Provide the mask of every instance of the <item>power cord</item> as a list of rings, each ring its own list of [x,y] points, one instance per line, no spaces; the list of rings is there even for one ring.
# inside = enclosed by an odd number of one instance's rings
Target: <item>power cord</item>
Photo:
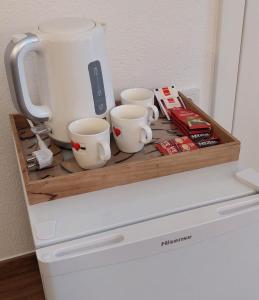
[[[32,156],[27,159],[27,166],[29,170],[42,169],[46,168],[52,165],[53,161],[53,155],[52,151],[48,148],[42,139],[41,140],[40,134],[45,133],[47,132],[47,128],[43,129],[34,125],[31,120],[27,119],[32,131],[35,135],[37,139],[39,150],[32,152]]]

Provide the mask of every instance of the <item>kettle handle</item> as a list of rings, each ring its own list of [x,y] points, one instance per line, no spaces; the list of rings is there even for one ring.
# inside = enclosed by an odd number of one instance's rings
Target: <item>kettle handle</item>
[[[8,45],[5,52],[5,64],[7,76],[8,81],[13,101],[17,109],[23,113],[27,118],[37,122],[41,122],[46,121],[50,118],[50,111],[48,107],[44,105],[36,105],[32,103],[29,93],[28,85],[26,79],[24,63],[24,59],[27,53],[34,51],[36,52],[40,51],[40,41],[38,37],[34,34],[30,33],[24,34],[18,34],[14,36],[12,40]]]

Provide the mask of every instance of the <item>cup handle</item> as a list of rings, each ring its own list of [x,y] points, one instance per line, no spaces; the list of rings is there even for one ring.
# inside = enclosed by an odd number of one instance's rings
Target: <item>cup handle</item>
[[[98,143],[100,147],[99,150],[99,156],[101,160],[106,161],[110,159],[111,157],[111,151],[110,146],[107,142],[103,141],[101,141]]]
[[[159,112],[156,106],[155,105],[151,105],[151,104],[147,107],[149,111],[149,122],[151,123],[157,121],[159,117]]]
[[[150,142],[151,142],[152,138],[152,131],[150,127],[146,125],[143,125],[141,128],[141,136],[140,141],[145,144],[146,144]]]

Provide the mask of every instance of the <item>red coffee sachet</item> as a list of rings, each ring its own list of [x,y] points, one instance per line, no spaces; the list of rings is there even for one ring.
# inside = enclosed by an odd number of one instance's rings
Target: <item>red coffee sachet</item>
[[[197,145],[188,137],[186,136],[182,136],[184,137],[177,137],[173,139],[167,140],[165,140],[161,142],[155,143],[155,147],[156,147],[158,151],[164,155],[173,154],[180,152],[190,151],[198,149]]]
[[[211,124],[205,120],[198,114],[186,109],[180,108],[170,109],[170,114],[173,120],[179,124],[180,123],[190,131],[197,130],[211,130]]]
[[[177,147],[181,152],[190,151],[197,149],[198,149],[197,145],[187,136],[182,136],[184,137],[177,137],[173,140]]]
[[[181,130],[181,132],[188,136],[196,134],[201,134],[208,133],[210,137],[211,131],[210,127],[209,129],[199,129],[191,130],[184,124],[179,121],[175,119],[173,121],[176,126]]]
[[[155,142],[155,146],[160,153],[164,155],[175,154],[179,152],[179,151],[176,146],[172,140],[164,140],[164,141],[156,143]]]

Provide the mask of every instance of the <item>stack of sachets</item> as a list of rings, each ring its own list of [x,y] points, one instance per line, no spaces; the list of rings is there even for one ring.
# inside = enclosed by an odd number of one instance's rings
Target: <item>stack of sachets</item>
[[[187,109],[179,108],[174,109],[170,110],[170,114],[171,118],[180,130],[185,134],[191,138],[199,147],[205,147],[215,145],[219,143],[219,138],[215,136],[212,131],[212,127],[210,123],[205,120],[198,114],[191,111]]]
[[[187,136],[192,141],[200,148],[206,147],[219,144],[219,139],[213,132],[212,125],[207,121],[200,115],[186,108],[185,105],[174,86],[154,90],[157,99],[161,109],[168,119],[170,119],[181,131],[186,137],[183,137],[187,139]],[[189,147],[189,150],[194,150],[196,147]],[[183,150],[178,147],[178,150],[183,151]],[[171,139],[169,143],[172,143]]]

